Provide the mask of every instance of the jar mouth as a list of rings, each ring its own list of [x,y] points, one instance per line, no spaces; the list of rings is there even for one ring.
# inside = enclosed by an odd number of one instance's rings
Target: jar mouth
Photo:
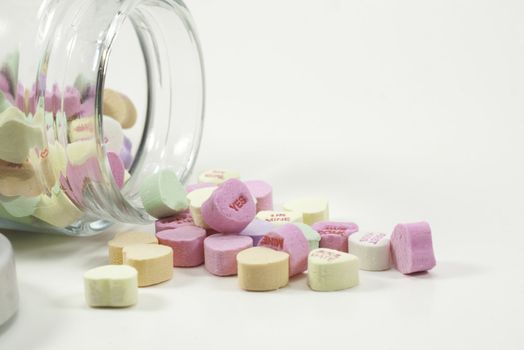
[[[162,168],[170,168],[174,170],[181,182],[185,182],[191,173],[198,153],[203,130],[205,88],[203,62],[200,44],[189,12],[181,1],[169,0],[136,0],[123,2],[109,26],[100,49],[95,100],[95,137],[99,162],[104,180],[97,186],[91,188],[93,196],[83,204],[92,216],[107,220],[89,220],[90,229],[98,231],[112,221],[134,224],[148,224],[153,220],[144,209],[139,195],[141,182],[146,177]],[[115,183],[104,142],[103,102],[105,85],[112,49],[124,22],[129,20],[139,41],[145,64],[147,81],[147,103],[144,126],[132,166],[129,171],[131,176],[122,189]]]

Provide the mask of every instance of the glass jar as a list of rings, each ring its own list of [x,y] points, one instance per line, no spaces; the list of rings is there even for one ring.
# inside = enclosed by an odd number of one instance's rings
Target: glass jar
[[[144,179],[164,169],[172,169],[183,183],[190,173],[198,152],[202,130],[204,106],[204,78],[201,52],[190,14],[183,3],[175,0],[1,0],[0,9],[0,227],[6,228],[57,232],[74,235],[89,235],[100,231],[113,222],[144,224],[152,221],[140,199],[140,185]]]

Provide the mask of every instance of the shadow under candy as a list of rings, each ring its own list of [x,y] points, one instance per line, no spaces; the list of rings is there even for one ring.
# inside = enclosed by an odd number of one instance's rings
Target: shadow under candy
[[[147,292],[147,288],[139,288],[138,295],[138,303],[132,306],[120,308],[116,307],[95,307],[97,308],[89,307],[86,303],[85,298],[83,293],[78,293],[60,297],[52,300],[53,305],[61,309],[80,309],[89,311],[91,310],[103,312],[109,312],[116,311],[121,312],[137,310],[150,311],[156,311],[165,309],[168,304],[168,301],[160,295]]]

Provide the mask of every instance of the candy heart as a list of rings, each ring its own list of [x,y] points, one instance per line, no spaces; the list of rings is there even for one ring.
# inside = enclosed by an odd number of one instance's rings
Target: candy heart
[[[237,274],[237,263],[236,258],[238,253],[253,246],[252,239],[249,237],[231,234],[214,234],[204,239],[205,266],[208,272],[218,276],[228,276]]]
[[[108,242],[108,250],[109,260],[111,264],[123,264],[123,250],[126,246],[138,244],[158,244],[158,240],[153,234],[146,232],[123,232],[116,235],[113,239]]]
[[[126,307],[131,306],[137,303],[138,295],[138,275],[137,270],[132,267],[124,265],[105,265],[87,271],[84,275],[84,283],[86,303],[92,307]]]
[[[289,256],[287,253],[263,247],[253,247],[242,251],[237,255],[238,273],[238,279],[240,288],[250,291],[267,291],[279,289],[287,285],[289,280],[288,267]]]
[[[22,111],[27,111],[27,104],[26,91],[22,84],[18,84],[15,99],[15,105]]]
[[[177,213],[188,209],[188,204],[187,195],[175,172],[170,169],[162,169],[156,173],[146,177],[143,181],[140,190],[140,196],[145,209],[150,215],[156,218],[162,218],[171,216]]]
[[[90,158],[97,156],[97,149],[96,144],[94,139],[88,139],[69,143],[66,148],[66,152],[68,161],[71,165],[80,165],[86,162]]]
[[[240,180],[234,179],[230,179],[221,184],[211,195],[209,199],[202,205],[202,216],[205,223],[215,230],[222,233],[238,233],[244,229],[254,218],[256,214],[256,209],[255,204],[247,186],[243,184]]]
[[[10,107],[0,114],[0,159],[11,163],[15,163],[19,164],[24,162],[28,157],[29,151],[36,147],[43,148],[44,143],[42,130],[40,126],[34,124],[27,120],[25,114],[15,107]]]
[[[227,170],[219,169],[213,169],[203,172],[199,177],[199,182],[206,183],[212,183],[216,185],[220,184],[224,182],[229,179],[240,179],[240,174],[236,172]]]
[[[8,197],[0,195],[0,205],[11,215],[18,218],[27,216],[31,215],[35,212],[36,208],[40,201],[40,196],[32,197],[25,197],[21,196],[13,197]]]
[[[319,248],[319,243],[321,239],[321,235],[310,226],[303,223],[294,223],[293,225],[297,226],[302,232],[307,240],[308,242],[310,251]]]
[[[124,129],[131,128],[136,122],[137,116],[137,112],[135,107],[131,100],[125,95],[116,91],[109,89],[104,89],[103,94],[103,110],[104,114],[116,120]]]
[[[348,251],[349,253],[358,257],[360,261],[360,270],[379,271],[390,269],[390,239],[384,233],[357,232],[349,236],[349,247]]]
[[[103,118],[103,130],[104,134],[103,139],[107,152],[113,152],[118,154],[122,150],[124,143],[124,136],[120,124],[113,119],[105,116]],[[78,118],[69,122],[69,136],[70,142],[93,139],[95,135],[95,124],[93,118]]]
[[[187,194],[187,198],[189,203],[189,209],[195,225],[204,228],[210,228],[205,222],[202,216],[202,212],[201,211],[202,205],[206,202],[217,187],[213,186],[209,187],[200,188],[193,190]]]
[[[308,258],[308,283],[311,289],[318,291],[334,291],[347,289],[358,285],[359,281],[359,259],[353,255],[335,250],[323,248],[312,250]]]
[[[391,246],[392,261],[394,266],[403,274],[408,274],[430,270],[436,265],[436,261],[433,249],[431,232],[431,228],[427,222],[418,222],[406,224],[398,224],[392,233],[390,242]]]
[[[256,218],[250,222],[239,234],[243,236],[247,236],[252,238],[254,247],[261,240],[265,234],[275,229],[275,225],[269,222],[265,221]]]
[[[307,259],[309,252],[309,245],[307,240],[301,230],[293,224],[285,224],[287,225],[280,226],[269,232],[259,241],[258,246],[265,247],[285,252],[289,254],[289,278],[307,270]]]
[[[175,229],[169,229],[156,233],[156,236],[160,244],[168,246],[173,249],[173,266],[184,267],[191,267],[198,266],[204,263],[204,240],[206,237],[206,231],[200,227],[194,226],[182,226]]]
[[[66,87],[63,97],[63,110],[67,118],[71,118],[79,114],[81,110],[81,97],[80,93],[76,88],[72,87]]]
[[[288,211],[300,212],[303,216],[303,223],[311,225],[319,221],[327,220],[329,217],[329,213],[328,204],[327,200],[321,198],[307,197],[289,201],[284,204],[284,209]]]
[[[98,159],[95,157],[91,157],[83,163],[79,165],[68,164],[66,168],[66,172],[69,185],[74,194],[74,198],[80,203],[82,203],[84,186],[88,183],[93,182],[102,182],[103,178]],[[124,184],[125,170],[124,165],[118,156],[110,151],[107,156],[113,178],[118,188],[122,188]]]
[[[157,284],[171,279],[173,274],[173,251],[171,247],[154,244],[135,244],[123,247],[123,264],[134,267],[138,272],[138,283],[139,287],[147,286]]]
[[[348,237],[359,230],[359,226],[354,223],[350,222],[342,222],[324,221],[315,223],[311,226],[320,234],[321,238],[319,246],[322,248],[328,248],[338,250],[344,252],[348,252]]]
[[[35,219],[31,216],[18,217],[12,216],[8,211],[7,212],[1,204],[0,206],[0,217],[2,220],[6,220],[21,224],[28,225],[29,225],[33,224],[36,219]]]
[[[59,186],[56,186],[52,191],[50,195],[42,195],[40,203],[33,215],[45,222],[57,227],[66,227],[78,221],[84,214],[81,210],[80,211]]]
[[[59,109],[60,109],[61,93],[57,84],[54,84],[51,91],[46,91],[45,96],[45,110],[54,114],[56,114]]]
[[[26,162],[19,164],[11,163],[0,160],[0,194],[11,197],[16,196],[25,196],[29,197],[36,196],[42,193],[43,187],[37,177],[34,169],[30,162]]]
[[[194,226],[193,218],[188,210],[176,214],[170,217],[165,218],[156,220],[155,225],[155,230],[157,233],[163,231],[163,230],[174,229],[178,228],[182,226]]]
[[[255,199],[256,203],[256,208],[257,212],[265,210],[273,210],[273,194],[271,185],[270,185],[264,181],[258,180],[251,180],[243,182],[248,188]]]
[[[130,169],[134,159],[130,151],[125,147],[123,147],[120,152],[119,155],[124,165],[125,169]]]

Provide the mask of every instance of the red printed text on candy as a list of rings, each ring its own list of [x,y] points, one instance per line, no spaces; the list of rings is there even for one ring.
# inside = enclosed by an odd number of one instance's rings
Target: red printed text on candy
[[[260,240],[259,244],[270,248],[279,250],[283,249],[283,246],[284,240],[282,237],[271,235],[266,235]]]
[[[347,226],[327,225],[317,232],[319,232],[319,234],[332,234],[343,235],[348,229],[348,227]]]
[[[284,213],[274,213],[270,215],[265,221],[272,222],[289,222],[291,218]]]
[[[47,146],[45,149],[41,151],[40,156],[43,160],[44,159],[48,156],[49,152]]]
[[[209,173],[204,176],[211,178],[216,178],[222,180],[224,179],[224,172],[222,171],[213,171]]]
[[[243,207],[247,202],[247,199],[242,195],[241,195],[229,205],[230,208],[236,211],[237,211]]]
[[[193,223],[193,221],[192,217],[186,217],[184,218],[177,219],[173,222],[177,224],[188,223]]]
[[[331,252],[326,250],[321,250],[321,249],[316,251],[311,254],[311,257],[315,257],[329,262],[336,260],[337,258],[341,256],[341,254],[335,252]]]
[[[381,233],[377,234],[372,233],[368,233],[361,237],[359,241],[362,242],[367,242],[373,244],[377,244],[381,239],[385,237],[385,234]]]

